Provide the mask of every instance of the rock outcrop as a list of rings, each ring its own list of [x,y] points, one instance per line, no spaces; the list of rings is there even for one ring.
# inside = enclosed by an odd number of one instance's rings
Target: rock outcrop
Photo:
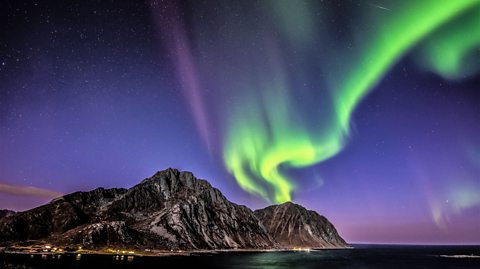
[[[260,219],[273,239],[282,247],[287,248],[343,248],[348,246],[346,242],[342,239],[333,225],[323,216],[312,210],[308,210],[301,206],[287,201],[286,203],[278,205],[274,205],[255,211],[255,215]]]

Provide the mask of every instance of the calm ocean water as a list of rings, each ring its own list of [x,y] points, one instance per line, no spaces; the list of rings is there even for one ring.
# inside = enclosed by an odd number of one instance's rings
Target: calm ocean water
[[[108,269],[123,268],[128,269],[153,268],[230,268],[234,269],[249,268],[294,268],[361,269],[379,268],[384,269],[407,268],[432,268],[436,269],[453,268],[480,268],[480,246],[377,246],[357,245],[354,249],[340,250],[325,250],[306,252],[273,252],[202,254],[185,257],[123,257],[123,260],[118,257],[105,255],[84,255],[80,257],[73,255],[64,255],[55,258],[38,255],[33,256],[27,255],[12,255],[0,254],[0,267],[9,268],[49,269],[63,268],[68,269]]]

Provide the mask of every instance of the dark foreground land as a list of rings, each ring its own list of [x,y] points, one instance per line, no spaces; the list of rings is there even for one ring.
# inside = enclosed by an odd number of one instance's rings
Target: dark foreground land
[[[429,268],[442,269],[451,268],[476,269],[480,268],[480,246],[376,246],[358,245],[353,249],[345,249],[309,251],[242,252],[210,253],[192,254],[184,256],[147,257],[127,255],[118,255],[68,254],[58,255],[0,254],[0,268],[49,269],[77,269],[86,268],[90,269],[141,268],[285,268],[327,268],[331,269],[348,268],[352,269],[359,268],[367,269],[374,268],[413,268]]]

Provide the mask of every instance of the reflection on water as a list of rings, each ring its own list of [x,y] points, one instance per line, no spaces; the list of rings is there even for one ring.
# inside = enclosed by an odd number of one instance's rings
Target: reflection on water
[[[480,253],[480,247],[411,247],[401,247],[357,246],[357,249],[333,250],[322,250],[306,252],[293,251],[289,252],[247,252],[208,254],[193,254],[189,256],[145,257],[130,255],[106,255],[74,254],[50,255],[46,254],[30,255],[0,254],[0,268],[4,268],[1,264],[14,265],[6,268],[39,269],[112,269],[120,268],[125,269],[190,268],[216,268],[249,269],[257,268],[276,269],[298,268],[303,269],[319,268],[336,269],[405,269],[423,269],[427,268],[444,269],[462,268],[467,269],[480,269],[480,259],[476,258]]]
[[[245,268],[249,268],[252,266],[258,266],[258,268],[274,269],[287,268],[291,268],[292,264],[296,264],[296,268],[303,268],[301,261],[308,261],[308,256],[313,253],[293,252],[266,252],[264,253],[260,253],[249,255],[238,260],[238,264],[233,265],[232,268],[237,269]]]
[[[114,261],[117,262],[126,261],[130,263],[134,261],[135,256],[131,255],[126,256],[124,255],[114,255],[113,258]]]

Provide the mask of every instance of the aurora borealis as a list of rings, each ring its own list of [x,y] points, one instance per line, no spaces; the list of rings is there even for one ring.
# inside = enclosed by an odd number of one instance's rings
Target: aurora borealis
[[[258,42],[265,42],[266,55],[257,55],[267,63],[266,69],[266,78],[261,78],[252,85],[237,85],[237,81],[222,86],[248,92],[242,100],[234,104],[232,116],[228,116],[226,142],[224,142],[224,160],[227,168],[245,190],[259,195],[271,201],[280,203],[291,200],[291,193],[295,187],[295,181],[282,174],[281,168],[296,168],[310,166],[335,156],[344,146],[349,133],[351,118],[355,109],[361,100],[405,53],[423,39],[427,39],[425,52],[427,61],[434,70],[448,78],[460,72],[462,57],[480,44],[478,31],[479,3],[475,1],[448,1],[440,5],[435,1],[424,1],[420,3],[397,2],[388,4],[397,12],[387,15],[377,12],[372,14],[371,7],[357,16],[359,20],[367,20],[364,24],[370,26],[369,33],[363,29],[357,29],[359,38],[356,48],[351,51],[325,46],[327,51],[349,58],[347,66],[342,66],[339,71],[334,69],[325,78],[327,86],[322,90],[330,90],[333,109],[316,113],[329,115],[324,119],[319,114],[319,130],[309,130],[307,126],[312,123],[302,123],[302,115],[297,115],[300,105],[290,101],[295,98],[291,92],[298,86],[292,83],[299,74],[285,66],[282,54],[270,43],[280,43],[281,37],[268,37]],[[278,32],[285,35],[290,44],[289,49],[304,55],[314,55],[318,50],[316,44],[321,44],[324,38],[331,39],[319,25],[325,17],[313,18],[311,2],[266,1],[267,6],[260,10],[266,18],[271,10],[279,9],[278,19],[280,23]],[[442,55],[430,55],[430,51],[438,50],[437,45],[449,52],[446,61],[436,61]],[[455,29],[461,29],[459,37],[446,34],[435,35],[435,30],[457,33]],[[322,60],[317,59],[311,62],[307,59],[302,60],[318,67],[322,71]],[[462,20],[456,25],[448,25],[449,20]],[[220,76],[228,76],[228,72],[217,71]],[[263,22],[252,29],[257,29],[268,22]],[[327,61],[329,65],[336,60],[333,57]],[[433,35],[433,41],[429,41],[429,34]],[[442,24],[447,24],[446,29],[442,29]],[[207,66],[203,69],[211,70],[211,66]],[[319,34],[323,39],[316,40]],[[308,30],[309,34],[301,33]],[[248,77],[256,76],[252,73]]]
[[[127,187],[168,166],[189,170],[208,180],[233,201],[256,207],[293,200],[315,209],[332,219],[349,241],[380,242],[480,243],[480,237],[471,235],[480,220],[480,56],[480,0],[434,1],[295,1],[291,0],[205,1],[152,1],[90,1],[56,4],[27,1],[8,1],[1,4],[2,19],[0,45],[0,206],[22,211],[45,202],[56,194],[99,187]]]

